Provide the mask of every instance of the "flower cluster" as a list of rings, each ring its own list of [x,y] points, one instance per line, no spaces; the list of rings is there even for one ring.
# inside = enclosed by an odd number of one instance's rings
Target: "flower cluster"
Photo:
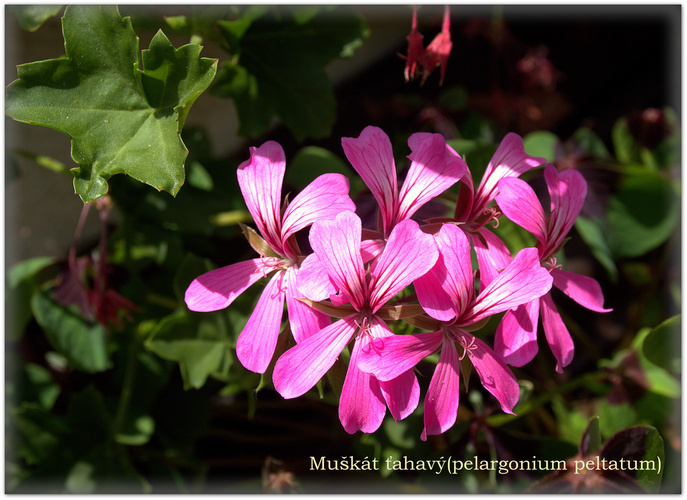
[[[415,133],[408,139],[410,164],[400,190],[391,142],[381,129],[369,126],[356,138],[342,138],[343,151],[378,203],[378,219],[365,228],[349,195],[348,178],[338,174],[321,175],[289,202],[280,203],[285,161],[282,147],[271,141],[251,150],[250,159],[238,167],[239,184],[258,231],[245,227],[244,232],[260,257],[211,271],[196,278],[186,290],[186,304],[193,311],[212,311],[228,307],[236,297],[263,277],[269,279],[236,345],[238,359],[247,369],[264,374],[273,361],[286,300],[289,329],[296,344],[275,360],[272,378],[275,389],[285,398],[295,398],[311,390],[338,362],[349,361],[339,400],[339,417],[347,433],[376,431],[388,410],[396,421],[405,418],[418,407],[421,390],[413,368],[427,357],[441,352],[424,400],[424,428],[421,438],[446,432],[455,422],[459,403],[459,377],[468,362],[474,367],[484,388],[496,398],[504,412],[512,413],[519,398],[519,385],[508,365],[521,366],[532,360],[537,351],[537,325],[540,312],[546,338],[561,370],[572,361],[573,343],[549,295],[552,285],[592,311],[605,312],[600,286],[593,279],[561,270],[555,258],[583,205],[587,182],[574,170],[560,172],[550,163],[543,168],[552,204],[548,218],[531,187],[517,176],[547,162],[525,153],[521,137],[509,133],[499,145],[477,189],[466,163],[439,134]],[[536,247],[522,249],[513,256],[493,229],[503,215],[536,236]],[[503,313],[492,349],[478,333],[491,316]],[[309,226],[310,254],[300,251],[294,235]],[[399,335],[391,328],[400,321],[426,332]],[[460,181],[451,215],[443,193]],[[425,216],[430,202],[447,208],[441,216]],[[477,269],[473,269],[472,251],[477,257]]]
[[[440,66],[440,85],[443,84],[446,69],[449,57],[452,49],[452,45],[450,29],[450,10],[448,5],[445,7],[441,30],[425,49],[423,45],[423,35],[417,31],[417,7],[414,7],[411,25],[411,33],[406,37],[408,41],[408,47],[404,71],[405,81],[412,81],[418,74],[422,75],[422,82],[423,84],[437,66]]]

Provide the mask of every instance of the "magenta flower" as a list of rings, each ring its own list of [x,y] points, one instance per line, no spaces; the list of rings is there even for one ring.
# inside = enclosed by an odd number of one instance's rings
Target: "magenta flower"
[[[261,257],[220,268],[201,275],[190,284],[185,294],[185,302],[190,310],[204,312],[219,310],[227,307],[242,293],[261,278],[273,273],[261,295],[255,308],[237,341],[236,351],[238,359],[247,369],[260,373],[265,372],[274,353],[282,320],[284,300],[286,300],[291,330],[297,342],[320,329],[329,322],[329,318],[296,299],[302,295],[297,292],[295,284],[302,257],[295,241],[295,233],[317,220],[331,218],[343,211],[352,211],[356,208],[348,195],[349,183],[347,178],[338,174],[325,174],[317,178],[281,209],[281,193],[285,167],[285,155],[280,145],[269,140],[258,148],[250,148],[250,159],[240,165],[237,172],[239,185],[247,206],[262,237],[251,230],[249,240]]]
[[[460,360],[467,355],[475,368],[484,387],[499,401],[504,412],[511,413],[519,398],[519,386],[514,376],[505,364],[485,343],[468,332],[492,315],[533,300],[549,291],[553,278],[540,265],[535,248],[523,249],[502,272],[476,296],[470,254],[470,244],[464,232],[455,225],[445,224],[435,238],[441,256],[431,271],[415,281],[416,292],[423,309],[433,318],[441,322],[439,330],[430,333],[385,337],[374,342],[370,348],[362,353],[359,363],[360,370],[372,373],[380,381],[387,381],[412,368],[425,358],[441,348],[441,354],[424,401],[424,428],[421,438],[444,432],[455,423],[459,402],[459,386]],[[456,343],[463,348],[463,354],[459,358]]]
[[[514,133],[508,133],[501,142],[491,159],[486,169],[476,192],[469,169],[463,177],[454,216],[455,221],[464,223],[462,227],[467,231],[476,252],[480,270],[480,279],[483,285],[488,284],[511,260],[510,252],[500,238],[486,227],[491,222],[498,226],[498,219],[501,215],[497,206],[490,205],[498,192],[498,184],[501,179],[515,177],[535,167],[546,163],[546,158],[530,156],[525,152],[522,138]]]
[[[441,31],[430,43],[427,47],[421,60],[424,70],[423,83],[436,67],[440,65],[440,80],[439,84],[443,85],[447,64],[452,48],[452,44],[450,30],[450,10],[448,4],[445,7]]]
[[[407,157],[412,161],[400,191],[397,186],[397,175],[391,142],[388,136],[379,128],[370,125],[363,130],[358,138],[342,138],[342,145],[347,158],[369,188],[379,205],[384,238],[388,236],[395,225],[404,220],[409,218],[422,206],[460,180],[467,171],[467,166],[463,159],[449,146],[441,134],[415,133],[407,140],[412,153]]]
[[[416,222],[409,220],[399,222],[391,232],[384,248],[366,272],[361,255],[362,224],[358,216],[349,212],[343,212],[332,220],[315,222],[310,233],[310,242],[317,258],[323,265],[314,269],[325,269],[332,288],[328,291],[315,280],[298,287],[309,298],[318,300],[335,289],[339,291],[341,303],[349,303],[350,312],[342,318],[300,342],[281,356],[276,363],[273,375],[274,388],[285,398],[296,398],[311,389],[327,372],[350,341],[355,337],[348,368],[340,397],[339,414],[344,429],[351,434],[357,431],[373,432],[380,426],[385,414],[385,402],[395,419],[400,420],[413,412],[419,401],[419,386],[412,370],[402,371],[382,382],[358,368],[358,359],[370,344],[394,334],[379,314],[384,304],[415,280],[430,270],[438,258],[438,252],[433,237],[422,232]]]
[[[549,268],[555,286],[585,308],[598,312],[608,312],[612,310],[603,308],[604,299],[600,285],[592,278],[565,271],[556,263],[555,255],[559,251],[583,206],[587,190],[586,181],[578,171],[571,169],[559,173],[554,165],[549,164],[543,169],[551,201],[551,213],[546,219],[542,206],[531,187],[521,179],[505,179],[499,182],[500,193],[495,197],[499,207],[508,218],[533,234],[538,240],[537,246],[540,261]],[[537,324],[540,311],[546,339],[557,361],[556,371],[560,372],[571,362],[574,355],[574,343],[550,296],[547,295],[506,313],[496,333],[495,350],[512,366],[522,366],[532,360],[538,351],[537,340]]]
[[[411,26],[411,31],[407,37],[408,47],[406,58],[406,62],[404,70],[404,74],[406,82],[414,79],[419,68],[418,64],[424,56],[423,35],[417,31],[417,7],[414,5]]]

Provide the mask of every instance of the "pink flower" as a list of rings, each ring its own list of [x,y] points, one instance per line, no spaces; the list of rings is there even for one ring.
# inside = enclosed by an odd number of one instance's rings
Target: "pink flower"
[[[587,190],[586,181],[578,171],[571,169],[559,173],[554,165],[548,164],[544,171],[551,200],[551,210],[548,219],[533,189],[523,180],[514,178],[501,180],[499,184],[500,193],[496,197],[499,207],[508,218],[533,234],[538,240],[537,248],[540,261],[549,268],[555,286],[585,308],[598,312],[608,312],[612,310],[603,308],[603,293],[597,281],[591,278],[564,271],[556,263],[555,255],[559,251],[583,206]],[[556,371],[560,372],[571,362],[574,354],[574,344],[550,296],[546,295],[537,300],[507,312],[496,333],[495,350],[512,366],[522,366],[532,360],[537,352],[537,324],[540,311],[546,338],[557,361]]]
[[[357,431],[373,432],[380,426],[385,414],[385,401],[395,419],[402,419],[414,411],[419,399],[419,386],[413,371],[403,371],[381,383],[358,368],[359,356],[368,349],[370,344],[394,334],[378,313],[383,305],[408,285],[431,269],[439,256],[433,237],[422,232],[416,222],[409,220],[399,222],[393,229],[383,250],[366,272],[361,255],[362,224],[357,215],[343,211],[333,220],[315,222],[310,233],[310,242],[317,259],[324,265],[316,269],[325,269],[329,277],[330,290],[313,280],[299,288],[309,298],[319,299],[338,289],[340,297],[339,303],[350,303],[350,313],[302,341],[281,356],[277,361],[273,375],[274,388],[285,398],[296,398],[311,389],[327,372],[350,341],[355,337],[347,372],[340,397],[339,414],[344,429],[351,434]]]
[[[485,343],[467,331],[493,315],[539,297],[550,290],[552,279],[538,261],[536,248],[523,249],[508,266],[476,296],[470,254],[470,243],[461,229],[451,224],[445,224],[435,238],[440,254],[433,270],[415,281],[415,288],[422,307],[433,318],[441,321],[440,329],[430,333],[386,337],[375,342],[359,359],[360,369],[371,373],[382,382],[393,378],[418,364],[421,360],[441,348],[441,354],[424,401],[424,428],[421,438],[426,441],[427,436],[444,432],[455,423],[459,401],[459,386],[460,360],[467,355],[475,368],[483,385],[500,403],[503,411],[511,413],[519,398],[519,386],[514,376],[505,364]],[[464,349],[459,359],[456,343]]]
[[[282,320],[283,305],[286,300],[291,329],[297,342],[330,322],[328,318],[296,299],[300,296],[295,286],[301,258],[294,234],[317,220],[330,218],[343,211],[352,211],[356,208],[348,195],[349,183],[346,177],[338,174],[324,174],[313,181],[282,210],[281,205],[281,193],[285,167],[284,151],[277,142],[269,141],[258,148],[250,148],[250,159],[240,165],[237,172],[239,185],[248,208],[262,237],[249,230],[251,244],[261,254],[258,258],[226,266],[201,275],[190,284],[184,296],[189,310],[204,312],[219,310],[227,307],[242,293],[261,278],[273,273],[237,342],[236,355],[245,368],[264,374],[274,353]]]
[[[420,60],[424,68],[423,83],[436,67],[440,65],[440,71],[441,75],[439,84],[443,85],[448,60],[452,48],[452,44],[450,30],[450,10],[448,4],[445,7],[441,31],[430,43],[425,50],[424,55]]]
[[[418,64],[424,56],[423,35],[417,31],[417,7],[414,5],[411,26],[411,33],[407,36],[408,44],[408,48],[404,73],[406,82],[414,79],[418,70]]]
[[[462,227],[468,232],[477,255],[480,271],[480,281],[486,286],[511,260],[510,252],[500,238],[486,227],[491,221],[497,226],[501,214],[496,206],[490,206],[498,192],[499,180],[506,178],[516,177],[533,168],[546,163],[546,158],[529,156],[525,151],[522,138],[514,133],[508,133],[501,142],[491,159],[486,169],[476,193],[470,170],[463,177],[454,216],[455,220],[464,223]]]
[[[380,208],[383,237],[388,236],[395,225],[404,220],[409,218],[422,206],[460,180],[467,171],[467,165],[447,143],[441,134],[415,133],[407,140],[412,153],[408,157],[411,163],[402,188],[398,191],[396,169],[390,138],[380,129],[370,125],[363,130],[358,138],[342,138],[342,145],[347,158],[366,184],[377,201]]]
[[[471,223],[473,227],[479,227],[494,219],[494,210],[486,210],[498,192],[498,184],[500,180],[505,178],[516,177],[533,168],[546,163],[546,159],[541,157],[534,157],[525,153],[523,139],[516,133],[508,133],[503,139],[488,164],[476,193],[472,177],[469,170],[463,178],[457,206],[455,212],[455,219],[460,222]]]

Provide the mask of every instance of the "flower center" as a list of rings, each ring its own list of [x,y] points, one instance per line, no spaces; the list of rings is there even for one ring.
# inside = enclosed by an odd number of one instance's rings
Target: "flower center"
[[[471,337],[469,343],[464,335],[461,335],[458,343],[463,347],[464,351],[459,359],[462,361],[467,354],[470,358],[473,354],[471,353],[478,347],[475,343],[475,337]]]
[[[474,221],[472,227],[473,230],[476,230],[486,225],[491,222],[495,223],[492,227],[497,228],[499,224],[499,218],[502,214],[497,206],[491,206],[486,208]]]
[[[562,266],[561,264],[557,264],[557,260],[556,257],[552,257],[542,262],[542,266],[548,269],[551,271],[555,269],[562,270]]]

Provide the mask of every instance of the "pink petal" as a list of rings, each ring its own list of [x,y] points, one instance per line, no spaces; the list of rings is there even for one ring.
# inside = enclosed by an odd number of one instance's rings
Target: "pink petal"
[[[313,301],[317,302],[325,300],[329,298],[331,294],[338,292],[332,283],[326,270],[314,252],[306,257],[299,267],[299,270],[296,276],[296,287],[301,295]]]
[[[405,418],[414,412],[419,402],[420,392],[420,388],[414,370],[410,369],[397,377],[387,381],[380,381],[379,384],[384,398],[394,419],[397,421]],[[383,320],[373,316],[369,330],[369,338],[372,339],[389,337],[395,335]]]
[[[486,288],[496,277],[502,271],[511,263],[513,259],[508,248],[498,236],[488,229],[481,227],[476,232],[471,234],[471,239],[477,258],[479,267],[480,287],[482,289]]]
[[[348,211],[343,211],[334,219],[318,221],[312,226],[309,237],[311,245],[321,263],[325,268],[336,288],[342,291],[356,309],[360,310],[364,307],[367,294],[367,289],[363,264],[360,251],[361,233],[362,229],[360,219],[355,213]]]
[[[440,347],[443,337],[443,331],[424,333],[412,335],[397,335],[375,339],[362,351],[358,361],[358,367],[363,371],[374,374],[376,378],[382,381],[392,380],[416,365],[426,357],[434,353]]]
[[[480,215],[494,198],[498,190],[498,184],[501,179],[508,177],[516,177],[532,168],[546,163],[546,159],[527,155],[524,150],[522,137],[514,133],[508,133],[501,142],[488,165],[476,194],[471,214],[472,219]]]
[[[414,412],[418,405],[420,397],[420,387],[416,375],[411,369],[393,379],[388,381],[378,381],[384,398],[395,421],[402,420]]]
[[[282,288],[283,271],[275,274],[265,287],[246,325],[237,340],[236,353],[238,359],[244,367],[257,373],[264,373],[269,365],[275,350],[279,334],[283,312],[284,294]]]
[[[309,306],[297,298],[304,296],[297,290],[297,277],[298,271],[293,267],[286,269],[286,276],[283,285],[286,289],[286,300],[289,320],[292,334],[297,343],[318,332],[331,323],[330,318],[323,313]]]
[[[505,178],[498,182],[499,194],[494,197],[500,209],[507,218],[519,225],[534,235],[540,243],[546,242],[546,217],[540,202],[535,193],[528,183],[518,178]]]
[[[470,217],[473,205],[475,192],[474,182],[469,167],[462,178],[455,210],[454,215],[454,219],[459,222],[469,222],[472,220]]]
[[[455,344],[452,340],[444,339],[439,360],[431,381],[424,401],[424,428],[420,438],[424,441],[428,440],[426,435],[435,435],[440,434],[452,427],[455,422],[459,405],[460,377],[460,362]]]
[[[368,126],[363,130],[358,138],[342,138],[342,146],[349,161],[368,187],[379,204],[384,226],[384,234],[389,234],[393,218],[393,214],[397,204],[398,193],[395,164],[391,142],[386,134],[379,127]]]
[[[467,166],[463,159],[448,145],[442,134],[416,133],[410,136],[408,143],[412,152],[408,157],[412,162],[399,194],[399,207],[396,216],[395,223],[411,217],[419,208],[430,200],[443,192],[461,179],[467,170]]]
[[[237,171],[238,182],[247,206],[260,232],[269,245],[278,253],[283,254],[281,239],[281,216],[280,218],[282,185],[285,169],[285,156],[282,147],[274,141],[268,141],[258,148],[250,147],[250,159],[240,164]]]
[[[454,302],[454,311],[460,316],[474,296],[474,280],[470,250],[470,246],[467,236],[458,226],[451,224],[445,224],[437,235],[435,239],[443,260],[443,266],[435,266],[433,273],[444,289]]]
[[[372,263],[371,272],[373,277],[370,287],[370,297],[369,304],[373,313],[386,302],[415,280],[426,273],[434,266],[439,254],[433,237],[421,231],[418,224],[414,221],[408,219],[397,224],[392,231],[380,256]]]
[[[555,305],[549,295],[541,297],[540,309],[543,327],[547,341],[557,361],[556,372],[563,373],[562,369],[570,363],[574,356],[574,344],[570,335]]]
[[[444,268],[444,275],[445,270],[442,258],[440,257],[432,271],[416,279],[413,284],[420,304],[426,313],[431,317],[439,321],[444,321],[448,322],[456,317],[456,307],[455,302],[444,289],[441,283],[436,276],[434,270],[438,265]]]
[[[559,173],[554,165],[548,164],[545,169],[544,173],[551,199],[551,212],[549,224],[547,251],[545,257],[556,249],[566,236],[574,224],[584,204],[587,192],[587,184],[583,176],[577,171],[571,168]]]
[[[463,346],[467,346],[467,354],[479,376],[481,383],[499,402],[504,412],[513,414],[513,409],[519,399],[519,385],[514,375],[504,362],[481,340],[466,332],[462,332],[458,335]]]
[[[465,325],[473,323],[497,313],[505,311],[536,299],[550,290],[553,279],[548,271],[540,265],[536,248],[525,248],[518,253],[511,264],[492,281],[486,288],[482,290],[472,306],[471,310],[467,312],[460,323]]]
[[[385,244],[385,240],[363,240],[361,243],[361,255],[364,263],[367,263],[378,257],[384,248]]]
[[[586,308],[596,312],[610,312],[612,309],[603,308],[604,299],[601,287],[597,281],[593,278],[558,269],[554,269],[550,272],[554,280],[553,284],[576,302]]]
[[[494,344],[494,350],[503,361],[512,366],[520,367],[530,362],[538,352],[537,335],[537,330],[539,315],[539,300],[535,299],[514,309],[507,311],[497,329]]]
[[[308,337],[284,353],[276,362],[273,374],[273,381],[275,389],[286,399],[294,398],[302,395],[310,389],[326,374],[357,330],[356,321],[359,315],[355,314],[342,319],[326,327],[319,332]]]
[[[364,372],[358,368],[357,362],[360,351],[365,348],[370,339],[367,335],[363,335],[355,341],[339,403],[339,418],[346,432],[352,434],[359,430],[366,433],[371,433],[377,430],[383,421],[386,411],[386,407],[379,383],[371,374]]]
[[[185,302],[190,310],[200,312],[207,312],[219,310],[227,307],[244,291],[274,268],[268,264],[276,264],[276,259],[266,258],[264,259],[254,259],[233,264],[205,273],[193,280],[185,292]]]
[[[341,211],[355,211],[355,205],[348,195],[349,189],[349,180],[344,175],[332,173],[319,176],[307,186],[290,202],[285,211],[282,222],[282,242],[286,247],[286,242],[289,236],[313,223],[319,219],[332,219]]]

